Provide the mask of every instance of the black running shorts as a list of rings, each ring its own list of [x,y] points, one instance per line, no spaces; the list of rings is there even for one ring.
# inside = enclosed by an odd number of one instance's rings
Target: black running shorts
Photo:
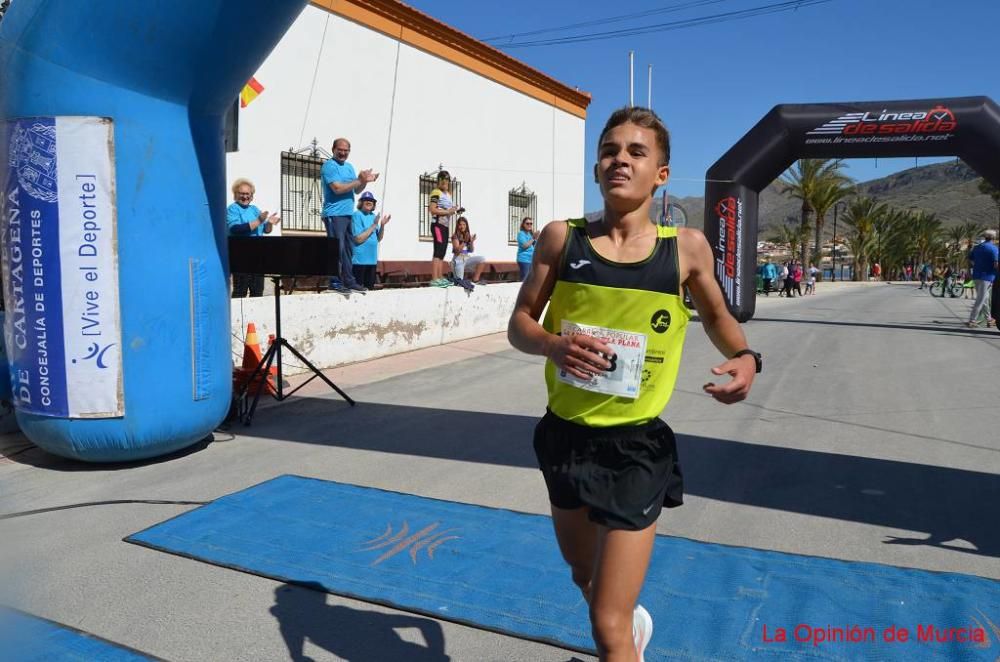
[[[433,258],[440,259],[444,259],[448,248],[450,231],[448,226],[440,223],[432,222],[431,225],[433,244]]]
[[[613,529],[642,530],[655,522],[662,507],[675,507],[683,504],[683,480],[673,432],[664,421],[657,419],[643,425],[595,428],[566,421],[548,411],[537,425],[534,436],[534,449],[545,480],[551,504],[559,509],[575,509],[588,506],[590,520]]]

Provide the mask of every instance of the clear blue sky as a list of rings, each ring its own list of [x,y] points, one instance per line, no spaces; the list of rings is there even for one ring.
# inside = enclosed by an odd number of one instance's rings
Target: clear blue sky
[[[776,104],[845,101],[909,99],[985,95],[1000,101],[1000,77],[997,70],[1000,23],[1000,2],[993,0],[835,0],[825,3],[747,19],[636,36],[565,45],[507,48],[501,43],[491,42],[511,55],[569,85],[592,94],[586,126],[588,164],[592,162],[597,135],[610,112],[627,101],[627,51],[636,51],[636,105],[646,105],[647,65],[653,64],[653,106],[672,131],[672,177],[668,189],[672,196],[703,195],[705,170]],[[637,0],[623,4],[590,0],[404,0],[413,6],[479,39],[688,4],[688,9],[625,22],[606,23],[573,31],[518,38],[524,40],[593,32],[693,18],[773,4],[782,0]],[[860,182],[914,166],[913,159],[847,160],[848,173]],[[587,177],[585,208],[589,211],[601,208],[599,191]]]

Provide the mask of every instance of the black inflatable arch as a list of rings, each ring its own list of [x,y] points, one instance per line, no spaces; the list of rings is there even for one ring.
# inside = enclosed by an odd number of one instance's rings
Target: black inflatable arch
[[[857,102],[776,106],[706,172],[705,232],[716,257],[716,273],[731,312],[741,322],[752,318],[755,308],[755,280],[759,193],[799,158],[853,158],[931,156],[958,156],[995,187],[1000,188],[1000,106],[986,96],[897,101]]]

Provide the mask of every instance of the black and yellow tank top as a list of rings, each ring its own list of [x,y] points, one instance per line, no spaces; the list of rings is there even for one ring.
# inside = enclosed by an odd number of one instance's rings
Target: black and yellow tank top
[[[591,244],[584,218],[567,221],[569,226],[556,282],[543,323],[549,333],[584,332],[597,337],[614,338],[628,348],[619,353],[609,377],[618,380],[617,387],[631,392],[619,395],[589,390],[572,377],[560,374],[554,363],[547,361],[545,370],[550,410],[562,419],[594,427],[643,424],[658,416],[667,404],[674,388],[690,313],[684,304],[681,286],[676,228],[657,226],[658,236],[652,252],[642,262],[618,263],[600,256]]]

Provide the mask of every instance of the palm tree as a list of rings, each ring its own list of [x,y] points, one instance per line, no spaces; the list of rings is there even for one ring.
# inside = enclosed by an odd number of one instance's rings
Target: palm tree
[[[963,252],[963,243],[967,243],[967,229],[966,224],[959,224],[949,227],[944,233],[944,237],[950,249],[948,263],[954,266],[957,258],[961,256]]]
[[[815,215],[815,237],[813,255],[813,264],[818,265],[821,260],[822,233],[827,213],[840,201],[856,193],[851,180],[845,176],[837,174],[822,182],[811,202]]]
[[[883,216],[874,222],[876,233],[875,237],[876,249],[875,259],[879,261],[883,268],[883,272],[888,276],[899,273],[912,256],[913,252],[913,243],[911,230],[912,224],[912,214],[904,210],[889,208]]]
[[[825,190],[832,186],[846,187],[851,180],[839,173],[841,166],[840,160],[826,159],[802,159],[782,177],[783,192],[801,201],[800,231],[804,233],[809,225],[809,215],[816,211],[816,203],[830,194]],[[801,249],[800,261],[804,264],[806,260],[806,248],[804,243]],[[824,208],[824,215],[835,202],[839,197]],[[818,247],[820,229],[817,225],[817,245]]]
[[[882,218],[887,212],[887,206],[870,197],[860,196],[851,201],[844,215],[844,221],[851,230],[846,242],[854,257],[854,265],[852,280],[860,280],[867,275],[868,267],[872,253],[877,251],[876,242],[876,223],[882,223]]]
[[[912,233],[914,250],[921,264],[935,261],[945,254],[944,235],[941,226],[941,222],[933,213],[929,214],[921,211],[913,215],[911,231]]]
[[[967,255],[968,253],[976,243],[984,234],[988,228],[985,224],[974,221],[970,221],[962,225],[964,231],[964,235],[963,239],[965,243],[963,254]]]

